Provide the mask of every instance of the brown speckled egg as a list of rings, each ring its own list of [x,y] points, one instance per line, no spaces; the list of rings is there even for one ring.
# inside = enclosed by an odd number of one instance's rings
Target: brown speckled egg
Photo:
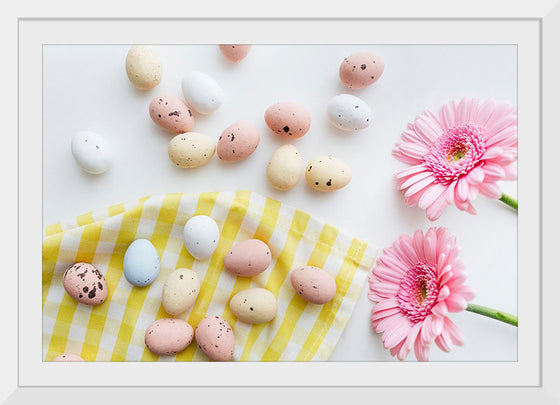
[[[171,318],[165,318],[154,321],[145,332],[145,343],[147,348],[155,354],[164,356],[174,355],[186,349],[191,343],[193,339],[194,333],[192,326],[184,320]]]
[[[282,102],[271,105],[265,112],[265,121],[268,127],[277,135],[287,138],[299,138],[305,135],[309,130],[311,123],[311,117],[309,112],[306,108],[299,104],[290,102]]]
[[[101,304],[106,300],[108,293],[107,284],[104,277],[92,264],[79,262],[75,264],[66,270],[63,276],[63,285],[68,294],[78,301],[88,305],[97,305]]]
[[[335,296],[337,286],[334,278],[325,270],[312,266],[306,266],[292,270],[291,277],[291,284],[298,294],[304,299],[309,302],[317,304],[324,304],[330,301]]]
[[[235,337],[232,329],[230,325],[224,318],[217,316],[212,316],[204,319],[198,324],[195,331],[195,335],[198,346],[209,359],[216,361],[230,361],[233,357],[235,346]]]
[[[245,159],[255,151],[259,143],[260,137],[258,129],[250,123],[245,121],[240,121],[232,124],[222,132],[217,144],[217,154],[220,159],[227,162],[236,162]]]
[[[194,127],[194,117],[189,107],[180,99],[172,95],[167,94],[154,98],[151,102],[149,108],[150,116],[155,124],[170,132],[178,134],[188,132]]]
[[[339,75],[342,82],[346,87],[353,89],[360,89],[369,86],[379,79],[384,70],[384,62],[382,57],[370,52],[359,52],[349,56],[342,61],[339,70]]]
[[[224,259],[224,266],[232,275],[243,277],[252,277],[265,271],[271,263],[271,251],[267,244],[257,239],[250,239],[241,242],[234,246],[226,255]]]
[[[251,45],[233,44],[223,44],[218,46],[220,50],[225,59],[232,63],[237,63],[244,59],[247,55],[251,49]]]
[[[58,356],[51,361],[56,362],[81,362],[86,361],[78,355],[67,353]]]

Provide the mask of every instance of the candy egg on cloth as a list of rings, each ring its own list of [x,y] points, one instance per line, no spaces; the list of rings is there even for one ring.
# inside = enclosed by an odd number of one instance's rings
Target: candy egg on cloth
[[[334,278],[325,270],[312,266],[306,266],[292,270],[290,279],[293,287],[302,298],[309,302],[317,304],[324,304],[330,301],[335,296],[337,286]]]
[[[230,325],[224,318],[217,316],[213,316],[203,319],[197,326],[195,332],[196,341],[199,347],[208,358],[215,361],[228,361],[232,359],[234,353],[235,343],[235,337],[232,329]]]
[[[273,132],[282,137],[289,138],[299,138],[305,135],[309,130],[311,123],[311,117],[309,111],[303,106],[299,104],[290,102],[281,102],[271,105],[265,112],[265,121],[267,125]]]
[[[342,82],[346,87],[353,89],[360,89],[369,86],[379,79],[384,70],[384,62],[382,57],[370,52],[359,52],[354,54],[353,54],[344,59],[339,68],[339,75]]]
[[[182,91],[187,103],[199,113],[204,114],[208,114],[218,109],[221,105],[223,101],[224,95],[223,91],[219,84],[211,77],[205,73],[193,71],[187,74],[182,80]]]
[[[251,277],[261,273],[267,269],[271,262],[272,257],[270,249],[266,243],[256,239],[250,239],[241,242],[234,246],[226,255],[224,259],[224,266],[227,271],[234,275],[242,277]]]
[[[162,304],[166,312],[171,315],[179,315],[189,310],[194,304],[197,298],[200,288],[200,281],[197,275],[193,270],[187,269],[177,269],[169,275],[162,289]]]
[[[341,160],[330,155],[318,157],[310,161],[306,168],[305,173],[307,183],[314,189],[327,192],[337,190],[345,186],[351,181],[352,175],[351,169]]]
[[[159,273],[160,267],[159,255],[154,245],[149,241],[145,239],[137,239],[130,244],[125,253],[123,263],[123,272],[128,282],[135,286],[142,287],[149,285],[156,279]]]
[[[63,276],[63,286],[66,291],[71,297],[84,304],[93,306],[102,304],[106,300],[108,293],[107,283],[104,277],[92,264],[80,262],[75,264],[67,269]]]
[[[244,59],[247,55],[251,49],[251,45],[233,44],[223,44],[219,45],[219,49],[226,60],[233,63],[237,63]]]
[[[220,235],[218,226],[214,219],[208,216],[202,215],[197,215],[190,218],[186,223],[183,230],[185,245],[188,252],[197,260],[205,260],[212,256],[218,244]]]
[[[146,45],[132,45],[129,50],[126,59],[126,72],[131,83],[136,87],[143,90],[148,90],[153,88],[160,83],[162,75],[162,65],[161,60],[153,47]]]
[[[151,102],[149,108],[150,116],[155,124],[172,133],[183,133],[188,132],[194,127],[194,117],[189,107],[180,99],[172,95],[167,94],[154,98]]]
[[[192,326],[188,323],[180,319],[166,318],[154,321],[145,332],[145,344],[148,349],[155,354],[160,355],[174,355],[186,349],[191,343],[194,336],[194,332]]]
[[[262,288],[251,288],[240,291],[234,295],[230,301],[229,305],[232,312],[237,318],[243,322],[250,324],[256,324],[269,322],[276,316],[277,310],[277,302],[273,293],[266,289]]]
[[[56,362],[81,362],[86,361],[78,355],[67,353],[58,356],[51,361]]]
[[[348,94],[343,94],[335,96],[331,99],[328,105],[327,112],[328,117],[331,124],[336,127],[346,131],[355,131],[363,129],[369,126],[373,120],[371,110],[365,102],[359,98]]]
[[[260,137],[258,129],[250,123],[245,121],[238,121],[226,128],[222,133],[217,143],[217,153],[219,158],[226,162],[236,162],[245,159],[255,151],[259,143]]]
[[[171,139],[168,145],[168,156],[172,163],[181,168],[194,168],[207,164],[215,153],[216,147],[215,142],[209,137],[203,134],[194,132],[189,132],[184,134],[180,134]]]
[[[113,153],[111,145],[101,136],[94,132],[90,131],[80,131],[73,136],[71,143],[71,151],[74,158],[78,165],[85,171],[91,174],[102,174],[110,168],[113,158]]]
[[[268,181],[270,185],[279,190],[283,191],[292,189],[299,181],[302,174],[303,161],[299,152],[295,146],[287,144],[280,147],[274,152],[268,163],[266,172]]]

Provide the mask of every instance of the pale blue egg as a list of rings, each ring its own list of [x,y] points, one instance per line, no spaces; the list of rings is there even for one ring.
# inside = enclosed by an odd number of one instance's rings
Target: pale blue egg
[[[123,265],[123,270],[126,280],[137,287],[143,287],[152,283],[158,276],[160,268],[160,263],[157,250],[151,242],[145,239],[138,239],[131,243],[124,256]]]

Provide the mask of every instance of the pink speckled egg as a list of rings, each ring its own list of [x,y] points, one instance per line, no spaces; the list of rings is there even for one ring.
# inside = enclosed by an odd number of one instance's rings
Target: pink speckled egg
[[[194,117],[189,107],[180,99],[172,95],[167,94],[156,97],[152,100],[149,107],[150,116],[155,124],[170,132],[179,134],[191,131],[194,125]]]
[[[226,255],[224,259],[224,266],[231,274],[242,277],[252,277],[265,271],[271,263],[271,251],[267,244],[257,239],[250,239],[241,242],[234,246]]]
[[[67,353],[58,356],[51,361],[56,362],[81,362],[86,361],[78,355]]]
[[[194,333],[192,326],[184,320],[171,318],[165,318],[154,321],[145,332],[145,344],[148,349],[155,354],[164,356],[176,354],[186,349],[191,343],[193,339]]]
[[[334,278],[325,270],[312,266],[306,266],[292,270],[291,277],[291,282],[293,287],[302,298],[309,302],[317,304],[324,304],[330,301],[335,296],[337,286]]]
[[[107,284],[104,277],[92,264],[80,262],[75,264],[66,270],[63,276],[63,285],[68,294],[78,301],[88,305],[97,305],[101,304],[106,300],[108,293]]]
[[[245,121],[240,121],[234,123],[225,129],[219,138],[217,145],[217,154],[220,159],[227,162],[236,162],[245,159],[255,151],[259,143],[260,137],[258,129],[250,123]]]
[[[232,329],[230,325],[224,318],[217,316],[204,318],[197,326],[195,333],[196,339],[198,346],[209,359],[216,361],[228,361],[232,359],[234,353],[235,343],[235,337]]]
[[[282,102],[271,105],[265,112],[265,121],[268,127],[275,133],[280,136],[288,138],[299,138],[305,135],[309,130],[311,123],[311,117],[309,112],[306,108],[299,104],[290,102]]]
[[[233,44],[222,44],[224,45],[219,45],[219,49],[226,60],[233,63],[237,63],[244,59],[247,55],[251,49],[251,45]]]
[[[342,82],[346,87],[353,89],[360,89],[369,86],[379,79],[384,70],[384,62],[382,57],[370,52],[359,52],[354,54],[353,54],[344,59],[339,68],[339,75]]]

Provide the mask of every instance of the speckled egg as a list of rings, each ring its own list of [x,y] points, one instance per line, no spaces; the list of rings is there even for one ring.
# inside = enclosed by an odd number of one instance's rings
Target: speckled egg
[[[196,273],[190,269],[177,269],[168,276],[162,290],[162,304],[165,311],[171,315],[179,315],[189,310],[194,304],[197,298],[200,288],[200,281]]]
[[[259,143],[260,137],[258,129],[251,123],[244,121],[237,121],[224,130],[219,138],[217,145],[217,153],[219,158],[226,162],[236,162],[245,159],[255,151]]]
[[[68,294],[73,298],[82,303],[88,305],[100,305],[106,300],[108,293],[107,283],[104,277],[92,264],[80,262],[75,264],[66,270],[63,276],[63,286]]]
[[[359,98],[348,94],[342,94],[332,98],[328,104],[327,113],[330,123],[337,128],[347,131],[357,131],[366,128],[371,124],[373,119],[371,110],[365,102]]]
[[[113,153],[111,145],[100,135],[91,131],[80,131],[73,136],[71,143],[71,151],[74,158],[78,165],[86,172],[92,174],[102,174],[110,168],[113,158]]]
[[[268,163],[266,172],[268,181],[270,185],[279,190],[284,191],[292,189],[299,181],[302,175],[303,161],[298,149],[293,145],[288,144],[280,147],[274,152]]]
[[[135,286],[143,287],[153,283],[159,274],[160,266],[159,256],[155,247],[149,240],[143,239],[137,239],[130,244],[125,253],[123,263],[123,273],[128,282]]]
[[[170,94],[166,94],[154,98],[151,102],[149,108],[150,116],[155,124],[172,133],[183,133],[188,132],[194,127],[194,117],[189,107],[180,99]]]
[[[360,89],[369,86],[379,79],[384,70],[384,62],[382,57],[370,52],[359,52],[354,54],[353,54],[344,59],[339,68],[339,75],[342,82],[346,87],[353,89]]]
[[[273,293],[266,289],[262,288],[248,288],[250,289],[243,290],[234,295],[230,301],[229,305],[232,312],[240,321],[250,324],[256,324],[269,322],[276,316],[277,310],[277,302]]]
[[[188,323],[180,319],[165,318],[157,320],[149,326],[145,333],[145,344],[148,349],[155,354],[165,356],[174,355],[186,349],[191,343],[193,339],[194,333],[192,326]]]
[[[247,55],[251,49],[251,45],[231,44],[223,44],[218,46],[220,50],[225,59],[232,63],[237,63],[244,59]]]
[[[309,302],[317,304],[324,304],[330,301],[335,296],[337,287],[335,280],[327,271],[313,266],[306,266],[292,270],[291,275],[291,284],[298,294],[304,299]]]
[[[251,277],[261,273],[267,269],[271,262],[272,257],[270,249],[266,243],[256,239],[249,239],[236,244],[226,255],[224,259],[224,265],[227,271],[234,275],[242,277]]]
[[[204,165],[209,162],[215,152],[216,148],[215,142],[209,137],[203,134],[194,132],[189,132],[184,134],[180,134],[174,137],[168,144],[168,156],[172,163],[178,167],[185,168],[195,168]]]
[[[162,62],[154,48],[152,46],[142,45],[132,45],[129,50],[126,59],[126,72],[131,83],[136,87],[143,90],[148,90],[153,88],[160,83],[162,75]]]
[[[318,157],[310,161],[305,170],[305,174],[308,185],[317,190],[327,192],[337,190],[347,185],[352,180],[352,173],[350,168],[341,160],[330,155]]]
[[[212,316],[204,319],[197,325],[195,335],[198,346],[209,359],[216,361],[228,361],[233,358],[235,343],[235,337],[232,329],[228,322],[223,318],[218,316]]]
[[[309,130],[311,123],[311,117],[309,112],[306,108],[299,104],[290,102],[280,102],[270,106],[265,113],[265,121],[268,127],[276,134],[283,137],[295,139],[304,136]]]
[[[182,91],[186,101],[192,107],[199,113],[204,114],[208,114],[217,110],[221,105],[223,101],[224,95],[222,88],[220,86],[213,78],[206,74],[201,72],[191,72],[182,79]]]
[[[78,355],[67,353],[58,356],[51,361],[56,362],[81,362],[86,361]]]
[[[197,260],[205,260],[211,257],[215,250],[219,242],[220,233],[218,225],[213,218],[203,215],[197,215],[190,218],[185,224],[183,231],[184,240],[187,251]]]

